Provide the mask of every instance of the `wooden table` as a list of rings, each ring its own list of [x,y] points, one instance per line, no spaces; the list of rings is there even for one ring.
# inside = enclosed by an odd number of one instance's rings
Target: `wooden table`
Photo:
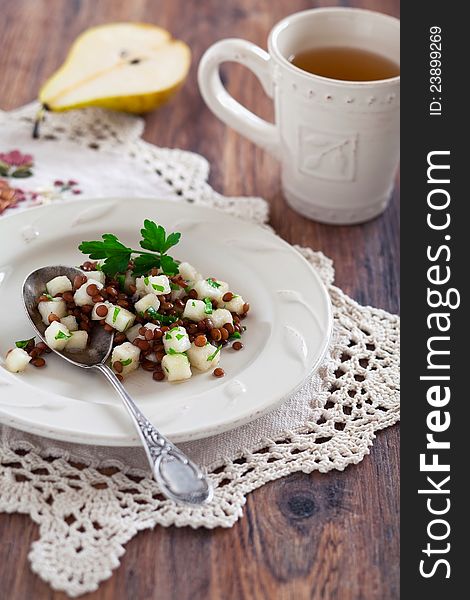
[[[399,429],[394,427],[379,434],[369,455],[357,466],[350,466],[343,472],[296,474],[265,486],[249,495],[243,518],[230,530],[157,529],[143,532],[129,542],[119,570],[94,593],[83,597],[95,600],[196,600],[203,599],[232,600],[398,600],[399,518]],[[206,156],[212,166],[210,181],[215,188],[228,195],[260,195],[271,204],[271,225],[288,241],[321,250],[335,261],[337,284],[356,300],[394,312],[398,311],[399,227],[398,191],[384,215],[371,223],[353,227],[330,227],[311,222],[289,209],[280,192],[278,164],[270,157],[218,121],[205,106],[196,86],[196,66],[203,51],[213,42],[224,37],[243,37],[265,47],[266,37],[273,24],[289,13],[312,7],[332,5],[335,1],[279,0],[189,0],[99,0],[0,0],[0,75],[0,108],[11,109],[35,98],[40,85],[63,60],[67,47],[79,32],[92,25],[119,20],[146,21],[164,26],[192,46],[193,62],[188,82],[171,104],[148,117],[145,137],[156,144],[193,150]],[[55,593],[28,569],[27,554],[31,543],[37,536],[37,529],[27,516],[0,514],[0,600],[65,599],[65,594]],[[273,108],[253,76],[241,67],[232,64],[224,69],[226,83],[231,93],[265,118],[270,118]],[[352,5],[398,15],[400,0],[339,0],[337,5]]]

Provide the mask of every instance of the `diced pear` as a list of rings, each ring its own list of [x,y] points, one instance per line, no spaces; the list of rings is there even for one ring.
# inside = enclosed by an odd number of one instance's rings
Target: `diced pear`
[[[217,351],[217,347],[209,343],[201,347],[196,346],[193,342],[187,353],[191,365],[202,371],[206,371],[217,366],[220,360],[221,351]]]
[[[94,281],[98,281],[104,286],[106,278],[106,276],[104,272],[100,271],[90,271],[88,272],[84,272],[84,274],[87,278],[88,280],[92,279]]]
[[[216,309],[210,316],[210,318],[213,323],[215,328],[220,328],[227,323],[233,324],[233,319],[232,315],[230,311],[226,309]]]
[[[96,280],[92,279],[88,279],[74,294],[74,301],[77,306],[93,305],[92,297],[88,294],[86,290],[89,285],[95,284],[99,291],[103,288],[103,284]]]
[[[155,293],[149,293],[142,297],[139,301],[135,303],[135,310],[139,313],[145,313],[146,310],[151,307],[158,311],[160,306],[160,302],[158,298]]]
[[[163,342],[165,350],[167,353],[171,354],[171,351],[179,353],[185,352],[191,345],[188,335],[184,327],[175,327],[165,333],[163,337]]]
[[[165,374],[166,374],[168,381],[179,381],[189,379],[192,375],[189,361],[186,355],[182,354],[175,354],[173,355],[165,355],[163,358],[161,363]]]
[[[159,295],[165,294],[169,294],[171,291],[170,283],[168,277],[164,275],[159,275],[155,276],[149,276],[143,278],[145,293],[153,293]]]
[[[194,283],[202,278],[202,276],[190,263],[186,262],[182,262],[179,266],[179,274],[189,283]]]
[[[75,331],[70,331],[71,336],[66,343],[65,350],[69,351],[78,350],[83,350],[86,348],[88,340],[88,332],[81,330]]]
[[[14,348],[7,353],[5,360],[5,368],[12,373],[16,373],[23,372],[28,364],[31,360],[31,356],[22,348]]]
[[[101,302],[93,304],[93,309],[91,315],[91,319],[94,320],[101,320],[107,316],[106,314],[105,317],[99,316],[96,311],[97,311],[98,307],[102,306],[106,306],[107,307],[109,313],[109,310],[113,309],[114,305],[108,301],[104,301],[106,302]]]
[[[46,290],[48,294],[54,297],[57,294],[72,290],[72,284],[67,276],[58,276],[46,283]]]
[[[172,289],[171,294],[171,300],[173,301],[181,298],[186,295],[185,289],[181,287],[178,286],[178,289]]]
[[[212,279],[203,279],[198,281],[194,284],[193,288],[197,293],[199,299],[210,298],[208,299],[219,301],[225,292],[228,291],[228,284],[224,282],[217,280]]]
[[[118,331],[123,332],[134,324],[135,319],[136,315],[124,308],[114,305],[108,306],[108,313],[105,319],[106,323],[108,324]]]
[[[39,312],[45,325],[49,325],[48,318],[50,314],[54,314],[60,318],[65,317],[67,314],[66,302],[60,298],[58,298],[51,301],[38,302],[38,308]]]
[[[187,299],[185,307],[183,314],[183,318],[189,319],[193,321],[198,322],[204,319],[208,316],[205,312],[206,304],[201,300]]]
[[[127,330],[126,331],[126,336],[128,340],[132,343],[136,338],[141,337],[139,334],[139,330],[142,325],[140,323],[136,323],[138,324],[134,325]]]
[[[113,350],[111,358],[111,363],[113,366],[115,362],[121,362],[123,369],[122,367],[121,375],[125,376],[138,368],[139,364],[140,349],[129,342],[124,342],[123,344],[116,346]]]
[[[44,335],[46,339],[47,344],[49,348],[54,349],[59,351],[64,349],[68,341],[71,337],[71,334],[66,326],[60,322],[54,321],[46,329]]]
[[[76,317],[73,315],[69,315],[60,319],[60,322],[67,327],[67,328],[70,332],[77,331],[78,329],[78,325]]]
[[[243,307],[245,303],[244,299],[240,295],[235,295],[229,302],[225,302],[221,299],[218,303],[219,308],[224,308],[239,315],[243,314]]]
[[[127,293],[131,290],[129,289],[131,285],[136,285],[136,279],[134,275],[133,276],[132,271],[129,270],[125,272],[124,289]]]

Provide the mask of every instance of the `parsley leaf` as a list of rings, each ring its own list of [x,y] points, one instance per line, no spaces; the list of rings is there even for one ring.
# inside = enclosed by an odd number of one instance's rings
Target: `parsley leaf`
[[[133,359],[129,358],[123,361],[122,360],[120,361],[122,365],[123,366],[127,366],[131,364]]]
[[[157,320],[164,324],[171,324],[177,320],[178,320],[178,317],[174,315],[164,315],[157,312],[154,307],[149,307],[145,312],[147,313],[146,314],[150,319]]]
[[[205,307],[204,309],[204,313],[207,314],[212,314],[213,312],[212,302],[210,298],[204,298]]]
[[[55,336],[54,340],[64,339],[68,339],[72,337],[72,335],[71,334],[67,334],[64,332],[60,330],[59,330]]]
[[[137,276],[146,274],[154,267],[162,269],[166,275],[177,275],[179,263],[165,253],[179,242],[181,233],[171,233],[167,236],[165,229],[151,220],[146,219],[141,230],[142,239],[140,243],[140,247],[152,253],[133,249],[121,243],[115,234],[102,234],[102,240],[88,241],[83,241],[79,246],[80,251],[88,255],[92,260],[105,259],[101,266],[101,270],[110,276],[125,272],[132,255],[138,255],[134,260],[133,274]]]
[[[26,340],[15,341],[15,346],[18,348],[25,349],[30,342],[34,341],[35,338],[33,336],[33,338]]]
[[[177,262],[171,257],[165,254],[161,256],[160,263],[161,261],[161,268],[165,274],[170,275],[176,275],[179,271],[179,267]]]
[[[216,351],[207,357],[207,361],[211,361],[214,360],[214,359],[220,351],[222,347],[222,345],[219,345],[216,350]]]
[[[133,274],[136,276],[141,276],[149,272],[153,268],[160,268],[160,257],[156,255],[142,254],[134,259],[134,263]]]

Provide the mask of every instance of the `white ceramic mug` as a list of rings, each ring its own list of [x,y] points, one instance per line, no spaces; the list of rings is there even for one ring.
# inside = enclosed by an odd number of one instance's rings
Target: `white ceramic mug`
[[[281,161],[283,192],[289,204],[300,213],[318,221],[337,224],[353,224],[373,218],[384,210],[389,200],[399,159],[399,76],[379,81],[344,81],[321,77],[299,69],[289,61],[289,57],[306,49],[331,46],[353,47],[373,51],[399,64],[399,20],[384,14],[360,9],[342,8],[309,9],[292,15],[279,22],[269,34],[268,53],[252,43],[238,39],[228,39],[217,42],[207,50],[200,62],[198,78],[201,93],[209,108],[223,121],[251,140],[277,157]],[[275,124],[269,123],[249,111],[228,94],[220,80],[219,65],[227,60],[241,63],[254,72],[268,95],[275,100]]]

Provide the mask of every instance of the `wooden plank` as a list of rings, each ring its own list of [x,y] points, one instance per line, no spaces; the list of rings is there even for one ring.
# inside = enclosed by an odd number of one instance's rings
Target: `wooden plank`
[[[398,600],[398,509],[399,433],[396,427],[379,434],[369,457],[357,466],[327,474],[296,474],[265,486],[249,496],[243,519],[230,530],[157,529],[141,533],[129,543],[120,569],[97,592],[83,597],[89,599],[222,600]],[[172,103],[147,118],[146,139],[156,144],[183,148],[204,154],[211,163],[210,181],[215,188],[228,195],[257,195],[265,197],[271,205],[271,224],[287,241],[317,248],[335,260],[337,284],[360,302],[398,311],[399,259],[399,210],[397,189],[391,206],[382,218],[358,227],[330,227],[307,221],[286,206],[279,188],[279,168],[274,160],[219,122],[204,105],[196,86],[196,67],[203,50],[219,38],[239,36],[265,46],[268,29],[283,16],[305,8],[335,4],[328,0],[313,3],[306,0],[232,0],[199,2],[136,0],[127,3],[116,0],[54,0],[32,2],[27,0],[0,0],[1,77],[0,106],[7,110],[34,99],[39,86],[63,60],[68,45],[81,30],[94,24],[119,20],[137,20],[158,23],[189,43],[193,51],[193,64],[188,82]],[[1,515],[0,523],[1,598],[65,600],[65,594],[55,593],[28,569],[27,556],[31,542],[37,537],[37,528],[25,515]],[[229,91],[264,118],[272,118],[272,105],[253,76],[240,66],[228,64],[222,71]],[[398,15],[399,0],[357,0],[346,3]]]

